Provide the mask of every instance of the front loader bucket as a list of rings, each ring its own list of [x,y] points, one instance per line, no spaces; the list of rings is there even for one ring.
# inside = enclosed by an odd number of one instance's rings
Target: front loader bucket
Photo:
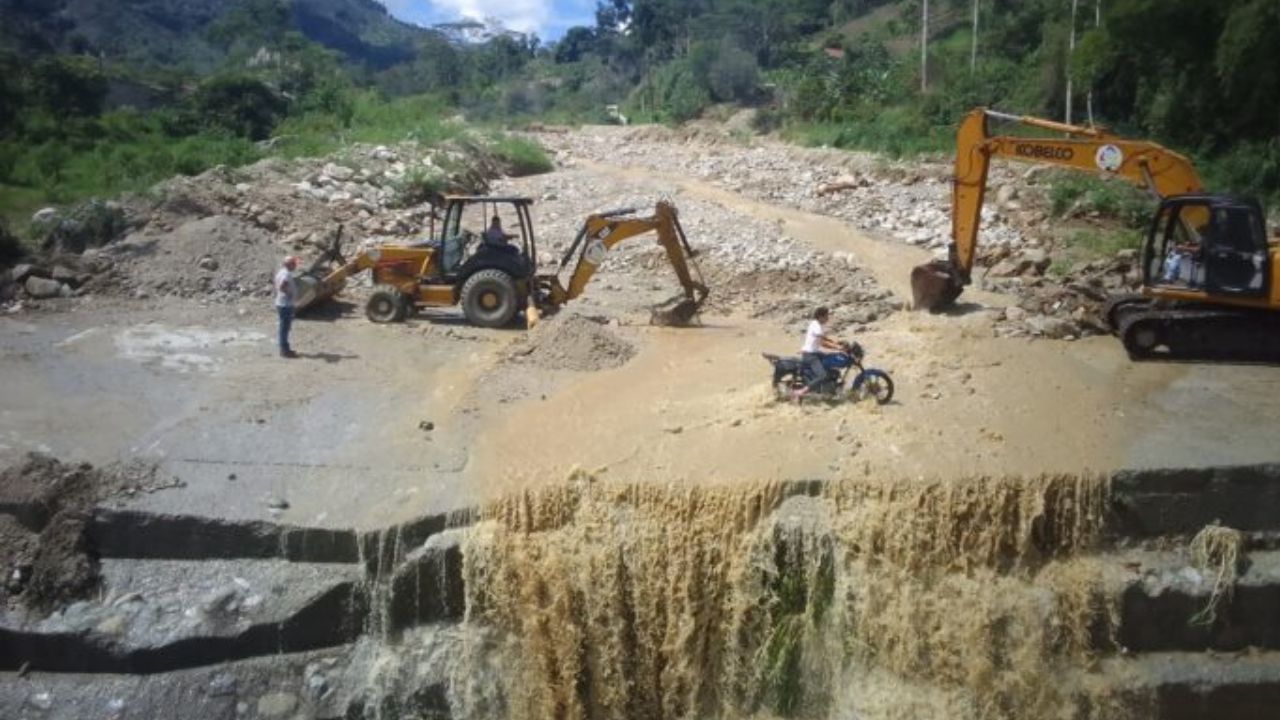
[[[320,305],[335,295],[345,283],[326,283],[317,275],[309,273],[295,273],[294,278],[297,294],[294,301],[294,308],[299,311]]]
[[[943,260],[935,260],[912,269],[911,280],[913,299],[913,308],[936,312],[951,306],[962,292],[963,286],[955,269],[950,262]]]

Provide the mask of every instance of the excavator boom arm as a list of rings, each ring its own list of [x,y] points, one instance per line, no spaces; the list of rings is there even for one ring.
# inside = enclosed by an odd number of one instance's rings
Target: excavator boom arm
[[[931,262],[913,269],[911,280],[915,307],[936,311],[950,305],[970,281],[975,261],[981,217],[991,159],[996,157],[1103,174],[1122,178],[1160,197],[1202,191],[1201,182],[1191,162],[1185,157],[1154,143],[1118,138],[1100,128],[1077,126],[1032,117],[1008,115],[984,109],[976,109],[965,116],[957,131],[955,167],[953,182],[951,241],[947,260]],[[1050,132],[1063,133],[1066,137],[1028,137],[1008,135],[993,136],[989,131],[990,120],[1005,121]]]

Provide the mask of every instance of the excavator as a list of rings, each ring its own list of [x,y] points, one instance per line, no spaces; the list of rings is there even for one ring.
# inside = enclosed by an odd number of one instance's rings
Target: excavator
[[[1140,294],[1112,299],[1106,310],[1107,321],[1132,358],[1258,359],[1280,357],[1280,239],[1267,240],[1264,211],[1256,201],[1205,192],[1193,164],[1185,157],[1152,142],[1120,138],[1099,127],[1086,127],[980,109],[969,112],[958,128],[952,199],[952,226],[948,257],[913,268],[911,279],[915,308],[939,311],[951,306],[971,280],[990,161],[999,158],[1050,165],[1121,178],[1149,191],[1160,203],[1149,225],[1140,257],[1143,279]],[[1033,137],[990,134],[993,120],[1060,134],[1064,137]]]
[[[523,307],[529,327],[580,295],[612,247],[633,236],[654,232],[682,286],[682,293],[666,306],[653,308],[652,322],[665,325],[687,325],[696,318],[709,292],[694,261],[695,253],[681,228],[675,206],[664,200],[658,202],[652,216],[637,216],[632,207],[589,215],[561,262],[561,270],[577,257],[566,286],[556,273],[538,273],[538,252],[529,209],[534,200],[524,197],[446,196],[438,234],[433,229],[426,241],[406,245],[388,244],[363,249],[348,260],[341,252],[341,228],[331,246],[307,269],[294,274],[299,291],[295,306],[304,312],[337,295],[351,277],[366,271],[372,272],[374,287],[366,304],[366,316],[375,323],[401,322],[416,308],[460,305],[467,320],[478,326],[494,328],[508,325]],[[464,215],[478,208],[481,222],[500,207],[509,207],[518,220],[518,233],[500,239],[479,236],[463,227]]]

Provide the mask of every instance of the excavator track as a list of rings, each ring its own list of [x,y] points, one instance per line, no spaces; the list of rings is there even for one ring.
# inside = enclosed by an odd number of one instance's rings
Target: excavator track
[[[1280,313],[1185,304],[1160,303],[1146,298],[1122,298],[1108,306],[1107,317],[1132,359],[1202,360],[1280,363]]]

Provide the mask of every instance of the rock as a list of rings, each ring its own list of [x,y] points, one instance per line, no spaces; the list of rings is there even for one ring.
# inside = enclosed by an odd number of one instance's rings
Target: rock
[[[22,284],[31,276],[48,277],[48,272],[32,264],[23,263],[14,266],[10,271],[10,277],[12,282]]]
[[[322,674],[317,673],[309,676],[306,681],[306,692],[308,697],[314,702],[319,702],[328,694],[330,689],[327,678]]]
[[[682,434],[684,427],[679,425],[675,425],[664,428],[664,431],[670,434]]]
[[[38,226],[49,224],[57,220],[58,212],[56,208],[50,207],[45,207],[34,213],[31,219],[31,223]]]
[[[114,615],[100,622],[96,627],[96,631],[104,635],[116,637],[123,635],[126,627],[125,617],[121,615]]]
[[[49,279],[32,276],[27,278],[24,287],[28,295],[37,299],[45,299],[70,295],[70,288],[60,282]]]
[[[231,695],[235,693],[237,685],[237,678],[233,675],[227,672],[219,672],[212,677],[207,686],[207,692],[209,696],[215,697]]]
[[[265,695],[259,698],[257,705],[257,713],[262,718],[281,718],[291,715],[298,705],[298,698],[290,693],[279,692]]]
[[[1016,185],[1012,184],[1004,184],[998,190],[996,196],[997,203],[1000,205],[1008,205],[1018,197],[1018,189]]]
[[[354,177],[355,171],[347,167],[333,163],[325,164],[323,172],[327,176],[335,180],[342,182],[348,182]]]
[[[233,605],[238,592],[237,588],[233,586],[217,589],[206,595],[202,602],[202,609],[207,613],[211,613],[228,611]]]
[[[1126,248],[1118,251],[1115,256],[1116,260],[1129,263],[1135,262],[1138,256],[1138,252],[1136,249]]]
[[[1023,251],[1022,256],[1023,262],[1028,263],[1040,273],[1043,273],[1051,263],[1051,259],[1045,250],[1038,248],[1030,248]]]
[[[65,284],[77,289],[91,278],[88,274],[76,272],[75,270],[59,265],[54,268],[52,274],[52,279]]]
[[[34,708],[44,711],[50,710],[53,706],[53,701],[50,692],[40,692],[28,696],[27,700],[27,704]]]
[[[205,255],[198,260],[197,264],[200,269],[211,272],[218,270],[219,264],[217,260],[211,256]]]
[[[1032,331],[1049,339],[1062,339],[1069,335],[1075,335],[1075,327],[1070,321],[1046,315],[1038,315],[1027,319],[1027,325]]]
[[[1012,306],[1005,308],[1004,313],[1005,319],[1011,321],[1019,321],[1025,318],[1027,314],[1025,310],[1017,306]]]
[[[269,509],[282,511],[290,507],[289,503],[284,498],[274,497],[268,500],[267,505]]]
[[[989,274],[995,277],[1004,278],[1016,277],[1022,273],[1022,264],[1011,260],[1002,260],[990,269]]]
[[[1031,167],[1023,173],[1022,180],[1025,184],[1032,185],[1036,184],[1051,168],[1048,166],[1040,165]]]
[[[433,422],[425,420],[419,423],[419,429],[429,432],[433,430],[435,426]]]

